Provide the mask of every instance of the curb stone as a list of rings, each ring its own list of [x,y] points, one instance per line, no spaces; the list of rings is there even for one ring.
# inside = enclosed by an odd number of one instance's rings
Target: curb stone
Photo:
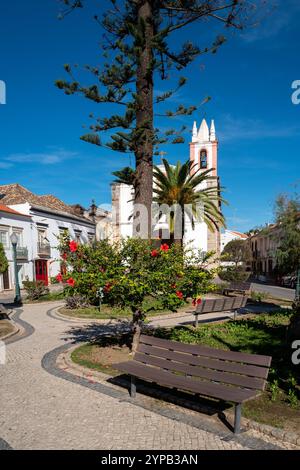
[[[0,338],[1,341],[4,341],[20,333],[21,331],[21,327],[12,320],[10,320],[14,328],[14,330],[6,335],[1,337]]]
[[[108,374],[82,366],[73,362],[71,358],[71,354],[79,345],[72,345],[71,347],[59,355],[57,359],[57,366],[63,369],[67,367],[69,373],[74,373],[82,377],[101,382],[106,382],[113,377]],[[284,442],[300,447],[300,435],[293,432],[288,432],[283,429],[260,423],[243,417],[242,420],[242,426],[246,429],[257,431],[267,436],[278,440]],[[233,422],[233,412],[229,411],[223,411],[224,414],[229,422]]]

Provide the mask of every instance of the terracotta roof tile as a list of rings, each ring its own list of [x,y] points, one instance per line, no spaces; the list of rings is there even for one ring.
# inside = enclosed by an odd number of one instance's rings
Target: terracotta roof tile
[[[12,214],[26,217],[30,218],[30,216],[26,214],[23,214],[13,209],[8,207],[5,205],[0,203],[0,212],[4,212]]]
[[[0,200],[2,204],[9,205],[20,204],[28,202],[29,204],[39,206],[73,215],[78,215],[78,211],[75,210],[74,207],[68,205],[56,197],[52,195],[46,195],[38,196],[22,186],[18,184],[10,184],[8,185],[0,185]],[[90,220],[85,217],[81,216],[82,219]]]

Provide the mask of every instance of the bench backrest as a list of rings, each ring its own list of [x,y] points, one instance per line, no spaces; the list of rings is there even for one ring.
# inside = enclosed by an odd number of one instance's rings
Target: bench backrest
[[[202,313],[206,313],[219,312],[240,309],[238,308],[243,308],[246,304],[247,300],[247,296],[239,296],[226,298],[225,297],[214,299],[203,299],[201,303],[197,305],[195,313],[199,314]]]
[[[216,382],[236,387],[262,391],[265,387],[269,369],[271,362],[271,357],[267,356],[214,349],[206,346],[186,344],[182,343],[158,338],[151,336],[141,335],[137,351],[134,356],[134,360],[153,367],[159,370],[164,370],[196,379],[212,382]]]
[[[231,282],[228,288],[234,290],[241,290],[245,291],[249,290],[251,286],[251,282],[246,281],[244,282]]]

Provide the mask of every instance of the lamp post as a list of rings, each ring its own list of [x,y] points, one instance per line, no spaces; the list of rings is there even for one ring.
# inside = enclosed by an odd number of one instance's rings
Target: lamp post
[[[17,258],[17,247],[18,239],[15,233],[13,233],[10,238],[12,244],[13,250],[14,274],[15,272],[15,297],[14,302],[19,303],[21,302],[21,297],[19,281],[18,275]]]
[[[300,301],[300,267],[297,272],[297,279],[296,286],[295,299],[296,301]]]

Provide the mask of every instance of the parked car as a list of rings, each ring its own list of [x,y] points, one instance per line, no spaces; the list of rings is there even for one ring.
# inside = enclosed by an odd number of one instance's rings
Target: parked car
[[[291,275],[287,276],[283,276],[281,279],[281,285],[288,288],[295,289],[296,287],[297,280],[297,276],[295,275]]]

